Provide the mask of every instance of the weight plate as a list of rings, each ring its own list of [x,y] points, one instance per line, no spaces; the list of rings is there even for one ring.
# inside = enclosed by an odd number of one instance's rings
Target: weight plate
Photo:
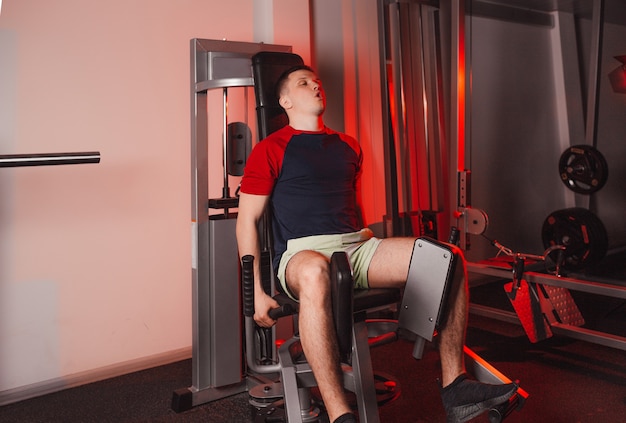
[[[591,194],[601,189],[608,179],[608,165],[603,155],[594,147],[587,145],[576,145],[567,149],[561,156],[559,162],[559,171],[562,181],[567,187],[575,192],[582,194]]]
[[[604,257],[608,248],[608,238],[605,227],[599,218],[589,210],[582,208],[570,208],[553,212],[545,219],[542,229],[542,239],[545,249],[557,245],[565,245],[564,256],[564,266],[571,269],[579,269],[588,265],[596,263]],[[550,258],[556,261],[556,251],[555,256]]]

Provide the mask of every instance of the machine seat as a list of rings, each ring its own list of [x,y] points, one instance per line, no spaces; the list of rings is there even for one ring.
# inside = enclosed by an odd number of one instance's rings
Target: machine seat
[[[354,291],[354,313],[373,309],[382,305],[387,305],[402,301],[401,300],[401,290],[392,288],[375,288],[371,289],[359,289]]]
[[[334,252],[330,260],[332,311],[334,324],[336,331],[339,351],[342,362],[350,364],[352,360],[353,340],[353,326],[355,322],[366,320],[367,311],[379,308],[388,308],[394,304],[398,304],[401,300],[401,289],[354,289],[351,268],[346,254],[342,252]],[[392,324],[370,323],[368,327],[368,341],[371,346],[376,346],[397,340],[397,323]],[[273,297],[280,304],[280,308],[271,311],[269,316],[275,319],[297,313],[300,304],[282,293]]]
[[[357,313],[370,310],[381,306],[396,303],[401,301],[401,289],[396,289],[377,288],[375,289],[358,289],[354,290],[353,303],[353,313]],[[295,314],[299,311],[299,303],[283,293],[279,293],[273,297],[281,307],[275,311],[271,313],[272,318],[278,318]]]

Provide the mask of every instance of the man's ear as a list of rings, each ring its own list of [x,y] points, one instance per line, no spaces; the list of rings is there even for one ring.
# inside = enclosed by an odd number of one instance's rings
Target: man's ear
[[[284,109],[287,109],[291,107],[291,102],[288,96],[287,96],[284,95],[279,98],[279,102],[280,106]]]

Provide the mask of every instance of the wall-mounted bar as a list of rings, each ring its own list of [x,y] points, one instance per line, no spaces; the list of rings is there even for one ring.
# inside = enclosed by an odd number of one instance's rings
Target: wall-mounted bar
[[[53,165],[86,164],[100,163],[100,152],[71,152],[69,153],[54,153],[32,154],[22,154],[0,155],[0,168],[9,167],[40,166]]]

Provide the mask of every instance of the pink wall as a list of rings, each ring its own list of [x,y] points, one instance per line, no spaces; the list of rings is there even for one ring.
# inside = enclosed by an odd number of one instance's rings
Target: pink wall
[[[191,336],[190,137],[189,40],[193,38],[224,39],[253,42],[254,25],[253,0],[208,1],[202,0],[164,0],[84,2],[77,0],[38,1],[34,0],[4,0],[0,21],[0,112],[0,154],[33,153],[100,150],[102,163],[91,165],[0,169],[0,404],[3,396],[46,383],[57,384],[72,375],[172,352],[190,352]],[[295,51],[309,58],[308,25],[308,1],[276,1],[275,20],[290,23],[277,27],[274,43],[292,43]],[[215,160],[219,174],[221,161]]]

